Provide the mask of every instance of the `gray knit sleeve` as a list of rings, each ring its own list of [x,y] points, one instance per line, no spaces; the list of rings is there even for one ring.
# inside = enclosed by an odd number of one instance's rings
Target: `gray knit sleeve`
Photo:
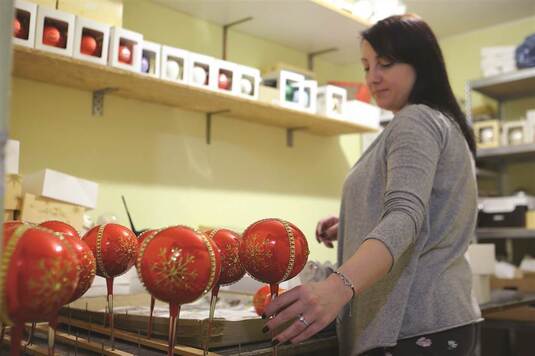
[[[382,241],[390,252],[395,262],[412,243],[414,243],[419,234],[426,215],[436,169],[445,140],[447,130],[439,113],[423,105],[410,105],[398,113],[389,126],[385,142],[385,156],[387,173],[382,216],[377,226],[367,235],[366,239],[376,239]]]

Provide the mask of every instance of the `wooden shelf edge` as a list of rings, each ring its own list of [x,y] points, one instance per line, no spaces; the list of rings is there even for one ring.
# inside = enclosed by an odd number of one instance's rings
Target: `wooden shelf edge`
[[[352,122],[294,110],[271,104],[196,87],[146,76],[140,73],[136,73],[71,58],[21,46],[14,46],[13,75],[16,77],[65,86],[87,91],[93,91],[109,88],[115,89],[112,95],[175,107],[186,110],[206,113],[228,111],[223,115],[249,122],[288,129],[293,128],[304,128],[305,132],[321,136],[329,136],[370,132],[376,132],[374,128]]]

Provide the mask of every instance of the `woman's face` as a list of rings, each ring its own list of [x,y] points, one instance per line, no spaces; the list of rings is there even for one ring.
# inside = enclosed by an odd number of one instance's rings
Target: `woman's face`
[[[395,112],[399,111],[408,103],[408,99],[416,79],[416,73],[413,67],[409,64],[396,62],[378,56],[374,49],[368,41],[362,40],[361,44],[362,62],[366,75],[366,81],[377,104],[381,108]]]

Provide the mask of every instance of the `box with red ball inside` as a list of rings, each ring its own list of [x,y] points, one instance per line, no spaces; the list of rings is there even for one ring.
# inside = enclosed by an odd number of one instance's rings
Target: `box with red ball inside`
[[[141,66],[143,35],[139,33],[118,27],[112,27],[110,31],[110,39],[108,57],[108,64],[113,67],[136,72],[140,72]]]
[[[188,83],[194,86],[201,87],[209,89],[215,89],[216,86],[211,83],[217,82],[216,67],[216,59],[212,57],[196,53],[190,53],[189,63],[190,67]]]
[[[160,67],[161,61],[160,57],[161,53],[161,46],[160,44],[144,40],[142,44],[141,72],[143,74],[156,78],[160,78]]]
[[[38,6],[35,36],[35,48],[66,56],[72,57],[73,53],[73,49],[75,26],[75,15],[42,6]]]
[[[76,24],[73,57],[99,64],[106,65],[108,57],[108,52],[110,32],[110,26],[91,20],[81,17],[76,17]]]
[[[214,90],[231,94],[235,94],[236,91],[234,87],[235,87],[237,82],[236,77],[238,66],[234,63],[222,60],[215,59],[215,71],[218,79],[211,83]]]
[[[187,83],[189,79],[189,59],[190,53],[185,50],[164,45],[162,45],[161,56],[160,75],[161,79],[168,80],[174,82]]]
[[[15,12],[13,22],[13,43],[15,44],[33,48],[35,44],[35,32],[37,12],[37,4],[32,3],[21,0],[15,0]]]
[[[256,100],[258,100],[259,94],[259,87],[261,79],[259,69],[242,65],[238,65],[238,67],[235,76],[236,85],[234,85],[235,94],[241,97]]]
[[[344,119],[344,107],[346,106],[347,96],[347,91],[343,88],[331,85],[327,85],[318,88],[317,99],[317,113],[326,116],[335,118]]]

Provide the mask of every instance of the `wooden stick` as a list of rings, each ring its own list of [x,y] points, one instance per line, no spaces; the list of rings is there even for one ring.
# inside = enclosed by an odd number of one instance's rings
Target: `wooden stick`
[[[137,334],[117,329],[114,329],[115,338],[134,343],[139,343],[144,346],[150,348],[163,351],[167,351],[168,345],[166,341],[152,338],[140,337]],[[67,324],[68,323],[75,327],[85,329],[90,329],[94,332],[106,335],[109,335],[110,331],[109,328],[102,327],[102,326],[74,319],[70,319],[60,316],[58,320],[61,323]],[[176,345],[173,352],[177,355],[190,356],[203,356],[203,350],[183,345]],[[208,355],[213,356],[218,356],[218,353],[209,352]]]

